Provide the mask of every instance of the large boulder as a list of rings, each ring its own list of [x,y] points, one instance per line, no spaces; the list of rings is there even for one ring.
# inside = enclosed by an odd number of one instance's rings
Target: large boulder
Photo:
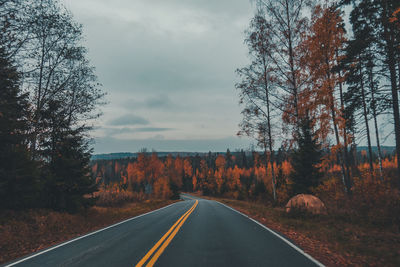
[[[327,214],[327,211],[325,206],[323,202],[318,198],[312,195],[308,194],[300,194],[291,198],[286,205],[286,212],[289,212],[294,209],[304,210],[313,214]]]

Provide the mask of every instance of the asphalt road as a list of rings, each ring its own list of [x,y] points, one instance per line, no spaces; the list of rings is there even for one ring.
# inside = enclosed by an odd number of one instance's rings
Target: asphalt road
[[[15,261],[4,266],[129,266],[146,266],[154,262],[154,266],[314,266],[321,265],[300,249],[279,235],[234,210],[218,202],[182,195],[185,200],[147,214],[139,216],[96,232],[62,244]]]

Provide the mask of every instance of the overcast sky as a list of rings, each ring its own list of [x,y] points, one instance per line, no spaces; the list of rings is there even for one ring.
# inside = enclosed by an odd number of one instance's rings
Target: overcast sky
[[[96,142],[95,153],[127,151],[135,152],[142,148],[154,149],[158,151],[223,151],[249,147],[249,140],[237,138],[236,134],[241,117],[238,102],[238,93],[233,85],[237,80],[235,69],[248,64],[247,49],[243,43],[244,33],[253,13],[253,7],[248,0],[125,0],[64,0],[65,5],[73,14],[76,21],[83,24],[86,41],[85,45],[89,50],[89,57],[106,92],[108,104],[102,108],[104,114],[97,124],[98,128],[94,133]]]

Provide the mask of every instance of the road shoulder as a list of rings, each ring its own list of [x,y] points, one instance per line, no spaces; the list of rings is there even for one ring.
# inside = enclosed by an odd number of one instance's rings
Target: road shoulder
[[[292,218],[284,213],[283,208],[275,208],[270,205],[259,202],[252,202],[204,196],[195,193],[194,196],[217,201],[229,206],[286,238],[290,240],[304,251],[318,261],[327,266],[364,266],[369,265],[378,266],[398,266],[400,258],[396,254],[396,241],[400,236],[398,232],[393,232],[389,229],[382,229],[372,232],[373,228],[363,227],[353,224],[338,224],[330,218],[321,217],[311,218]],[[380,238],[382,246],[376,247],[375,243],[366,242],[366,241]],[[375,248],[375,253],[370,252]]]
[[[92,234],[138,216],[154,211],[180,201],[178,200],[152,200],[138,203],[128,203],[119,207],[93,207],[83,213],[75,214],[62,213],[48,210],[10,211],[1,213],[0,230],[0,264],[3,264],[25,256],[31,255],[44,250],[61,245],[66,242]]]

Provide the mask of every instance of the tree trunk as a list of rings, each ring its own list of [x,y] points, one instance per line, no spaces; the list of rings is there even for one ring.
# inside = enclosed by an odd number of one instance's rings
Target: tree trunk
[[[270,156],[268,160],[267,147],[266,145],[264,148],[265,158],[266,174],[267,176],[268,170],[268,162],[272,163],[271,164],[271,168],[272,182],[272,187],[273,193],[274,203],[276,203],[276,198],[277,200],[276,193],[276,186],[274,172],[273,162],[270,161],[274,160],[272,158],[272,153],[270,153]]]
[[[344,150],[344,162],[346,170],[346,176],[347,180],[346,182],[349,188],[347,189],[351,190],[352,183],[351,179],[350,170],[349,158],[348,145],[348,136],[346,124],[345,124],[343,128]],[[343,90],[342,79],[341,71],[339,70],[338,74],[339,76],[339,84],[341,111],[342,115],[341,113],[342,118],[344,116],[343,114],[345,109],[344,104]],[[338,58],[338,52],[336,49],[336,58]]]
[[[339,164],[341,168],[342,177],[342,181],[346,193],[350,193],[350,188],[348,182],[347,184],[348,179],[346,177],[346,173],[344,163],[343,161],[344,155],[341,145],[339,134],[336,117],[335,106],[335,100],[333,92],[334,90],[333,86],[330,83],[331,79],[330,66],[329,62],[326,59],[327,69],[330,70],[326,73],[327,75],[327,79],[329,82],[329,99],[330,97],[329,103],[333,125],[334,127],[334,131],[337,145],[339,150],[337,155]]]
[[[366,105],[365,90],[364,86],[362,69],[361,64],[359,68],[360,76],[360,81],[361,91],[363,110],[363,115],[366,128],[367,138],[368,150],[369,158],[370,172],[373,177],[373,170],[372,151],[371,142],[369,126],[368,119],[367,109]]]
[[[267,100],[267,111],[269,117],[268,120],[268,142],[270,154],[271,173],[272,177],[272,184],[274,201],[276,202],[277,201],[276,190],[276,183],[274,167],[274,153],[273,149],[272,138],[270,118],[270,112],[269,101]],[[268,99],[269,98],[267,92],[267,99]]]
[[[378,152],[379,172],[380,180],[383,181],[383,174],[382,157],[379,134],[378,128],[377,117],[376,103],[375,94],[375,87],[373,77],[373,71],[372,66],[369,71],[370,88],[371,92],[371,105],[374,122],[375,133],[376,137],[376,141]]]
[[[354,176],[359,176],[358,162],[357,155],[357,146],[355,142],[355,139],[353,138],[351,146],[351,153],[353,161],[352,162],[351,166],[352,172]]]
[[[276,187],[275,174],[273,162],[274,161],[273,154],[273,144],[272,140],[271,123],[270,105],[269,98],[269,94],[268,81],[266,64],[265,59],[265,57],[263,62],[264,66],[264,87],[266,96],[267,116],[268,137],[268,143],[270,154],[271,173],[272,177],[272,185],[274,202],[276,203],[277,199],[276,192]]]
[[[340,140],[339,133],[337,125],[336,118],[335,110],[333,104],[331,106],[331,112],[334,129],[335,136],[337,145],[339,149],[338,154],[338,161],[341,168],[342,178],[342,180],[345,190],[346,193],[350,193],[350,189],[348,184],[347,183],[346,174],[344,165],[342,157],[343,157],[343,155]]]
[[[296,131],[294,132],[298,132],[299,126],[299,121],[298,100],[298,91],[296,77],[294,65],[294,54],[292,41],[291,22],[290,23],[289,8],[287,0],[286,2],[286,15],[288,31],[287,30],[288,36],[288,42],[289,48],[288,46],[289,57],[290,71],[291,73],[293,90],[292,92],[295,111],[294,109],[295,114],[296,126]]]
[[[397,167],[397,179],[399,190],[400,188],[400,122],[399,105],[397,87],[396,66],[394,49],[394,44],[393,35],[390,31],[389,26],[389,21],[388,7],[387,0],[382,1],[383,7],[383,19],[384,36],[386,48],[386,59],[390,74],[391,89],[392,97],[392,105],[393,111],[394,125],[396,145]]]

